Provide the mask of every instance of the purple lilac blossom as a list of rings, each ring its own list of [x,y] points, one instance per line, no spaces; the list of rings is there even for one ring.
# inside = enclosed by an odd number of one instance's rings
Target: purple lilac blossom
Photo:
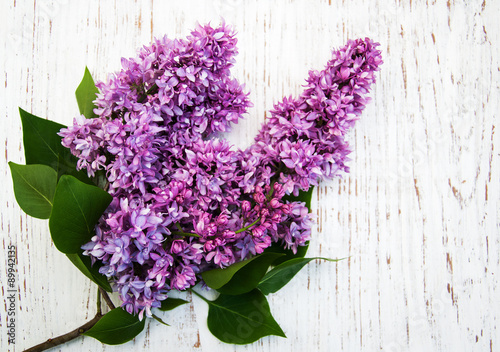
[[[348,172],[347,157],[351,151],[344,135],[354,124],[370,99],[367,95],[371,86],[375,81],[375,72],[379,70],[382,63],[381,54],[377,48],[378,44],[367,38],[348,41],[346,46],[334,52],[323,71],[310,71],[304,91],[298,98],[285,98],[275,106],[268,121],[263,125],[252,146],[243,152],[242,159],[247,161],[241,166],[245,176],[241,186],[250,191],[255,186],[268,184],[270,179],[277,179],[285,185],[286,192],[297,195],[300,190],[306,191],[323,179],[331,179],[342,171]]]
[[[61,130],[62,144],[78,157],[78,169],[85,169],[91,178],[98,172],[105,173],[108,191],[114,198],[95,228],[96,235],[82,247],[92,260],[102,262],[100,272],[109,277],[120,296],[124,308],[130,313],[151,316],[151,308],[158,308],[171,290],[187,290],[200,280],[199,272],[218,267],[224,267],[261,253],[274,242],[296,253],[298,247],[306,244],[311,235],[312,217],[304,202],[284,201],[285,194],[298,192],[349,169],[345,164],[350,150],[344,136],[367,104],[370,86],[375,80],[374,74],[382,62],[376,44],[369,39],[351,41],[343,48],[335,52],[324,71],[310,71],[305,90],[298,98],[286,98],[271,111],[271,117],[262,127],[253,145],[245,150],[234,150],[228,142],[217,138],[218,133],[229,131],[231,123],[236,123],[251,105],[243,86],[230,75],[237,51],[234,31],[224,23],[217,27],[199,26],[185,39],[173,40],[163,37],[140,49],[136,58],[122,59],[123,70],[109,76],[108,82],[97,82],[96,119],[76,117],[72,126]]]

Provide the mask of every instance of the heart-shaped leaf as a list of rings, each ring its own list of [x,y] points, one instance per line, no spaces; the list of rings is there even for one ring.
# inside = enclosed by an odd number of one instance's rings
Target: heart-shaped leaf
[[[270,265],[279,257],[283,255],[279,253],[265,253],[244,261],[236,263],[226,268],[220,269],[215,269],[208,271],[202,273],[202,278],[208,286],[224,294],[231,295],[239,295],[250,291],[257,287],[260,281],[267,271]]]
[[[87,67],[85,69],[84,75],[81,82],[77,88],[75,93],[79,109],[81,114],[82,114],[87,118],[92,118],[96,117],[93,111],[95,106],[93,102],[96,98],[96,94],[98,93],[98,89],[96,87],[93,79]]]
[[[58,178],[65,174],[72,175],[86,183],[92,183],[84,171],[76,171],[77,158],[71,154],[70,150],[64,147],[61,143],[61,138],[57,133],[65,126],[52,121],[40,118],[27,112],[20,108],[19,110],[23,128],[23,141],[25,153],[26,164],[41,164],[49,166],[57,172]]]
[[[187,301],[182,299],[174,298],[170,298],[170,297],[161,302],[161,307],[159,308],[158,309],[162,311],[169,311],[174,309],[179,306],[190,302]]]
[[[86,276],[95,283],[101,287],[108,292],[112,292],[112,289],[110,285],[106,276],[99,273],[99,269],[102,265],[101,261],[96,261],[92,266],[90,257],[82,254],[81,252],[78,253],[66,254],[69,260]]]
[[[94,338],[105,344],[114,345],[122,344],[131,340],[143,330],[145,326],[145,318],[141,321],[137,316],[129,314],[121,308],[115,308],[106,314],[89,330],[83,334]]]
[[[9,161],[12,177],[15,196],[19,205],[27,214],[36,218],[44,219],[48,219],[52,209],[54,193],[56,188],[57,180],[57,174],[55,170],[48,166],[44,165],[20,165]]]
[[[104,211],[112,200],[112,198],[108,193],[97,187],[86,184],[69,175],[64,175],[60,179],[55,192],[52,212],[49,221],[49,227],[53,241],[58,250],[64,253],[78,253],[82,245],[88,242],[94,234],[94,227]]]
[[[221,295],[214,301],[205,300],[209,305],[209,309],[207,323],[209,329],[213,335],[225,343],[238,344],[249,344],[265,336],[274,335],[286,337],[282,330],[271,314],[268,303],[264,295],[259,290],[255,289],[247,293],[240,295]]]
[[[329,261],[335,262],[341,259],[332,259],[317,257],[312,258],[294,258],[286,261],[282,263],[275,267],[267,273],[262,279],[258,286],[259,290],[266,295],[270,293],[275,293],[287,284],[306,264],[313,260],[318,259],[323,259]]]

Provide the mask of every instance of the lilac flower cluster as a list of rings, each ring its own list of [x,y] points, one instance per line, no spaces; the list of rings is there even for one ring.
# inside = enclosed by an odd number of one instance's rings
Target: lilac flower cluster
[[[321,72],[310,71],[305,90],[298,98],[284,98],[282,102],[275,105],[267,122],[261,129],[253,145],[244,152],[244,159],[249,160],[244,169],[246,173],[245,186],[266,184],[272,179],[277,179],[285,186],[285,190],[297,195],[300,190],[306,191],[323,179],[330,179],[342,171],[349,172],[346,162],[350,150],[345,137],[346,132],[352,127],[369,101],[368,93],[382,62],[380,51],[376,49],[379,44],[365,37],[365,39],[349,40],[345,47],[333,52],[332,58]]]
[[[75,118],[73,126],[61,130],[62,142],[79,159],[78,168],[87,170],[89,176],[105,175],[107,190],[114,198],[97,225],[94,238],[82,247],[87,255],[103,264],[100,271],[112,280],[127,312],[151,316],[151,308],[159,307],[170,290],[184,290],[196,284],[202,271],[217,267],[224,267],[261,253],[274,242],[293,251],[310,239],[312,218],[303,202],[284,201],[285,195],[307,189],[323,178],[328,178],[347,168],[344,163],[349,150],[343,136],[367,104],[366,95],[381,62],[380,53],[369,39],[350,41],[346,47],[334,53],[325,70],[310,73],[306,89],[298,99],[286,99],[275,107],[269,120],[262,128],[254,144],[246,150],[234,150],[228,142],[217,138],[217,133],[228,131],[251,105],[242,85],[230,73],[237,52],[234,31],[222,23],[219,27],[199,26],[184,40],[159,39],[139,50],[137,58],[122,60],[123,69],[97,85],[99,89],[94,119]]]

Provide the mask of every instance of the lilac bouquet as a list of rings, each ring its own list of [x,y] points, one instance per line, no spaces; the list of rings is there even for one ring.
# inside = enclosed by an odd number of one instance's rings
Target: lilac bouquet
[[[302,94],[296,98],[289,97],[276,104],[250,147],[244,150],[236,149],[220,136],[242,117],[252,105],[244,88],[230,73],[237,53],[235,32],[224,23],[217,27],[199,25],[186,39],[174,40],[161,38],[140,49],[136,58],[122,59],[122,70],[95,84],[87,71],[77,94],[82,115],[74,119],[74,125],[58,129],[62,144],[73,154],[65,158],[73,161],[78,170],[58,177],[49,223],[54,243],[89,277],[105,289],[111,286],[119,295],[123,310],[119,314],[128,314],[138,327],[145,316],[158,318],[152,311],[153,307],[166,310],[183,302],[169,297],[169,291],[191,290],[198,282],[220,292],[217,306],[234,307],[234,301],[266,300],[263,295],[280,290],[311,258],[304,258],[313,222],[309,209],[312,187],[349,169],[346,163],[350,149],[344,136],[359,117],[369,100],[367,95],[382,62],[378,44],[367,38],[348,41],[345,47],[335,51],[323,71],[310,71]],[[60,184],[64,181],[67,185],[99,188],[99,211],[93,217],[92,229],[68,246],[72,239],[58,235],[57,201],[64,198]],[[214,317],[210,323],[210,310],[208,326],[214,335],[227,343],[248,343],[270,334],[285,336],[269,312],[264,313],[268,330],[257,330],[249,340],[228,333],[231,327],[218,327]],[[99,335],[98,328],[113,309],[87,333],[107,343],[114,343]]]

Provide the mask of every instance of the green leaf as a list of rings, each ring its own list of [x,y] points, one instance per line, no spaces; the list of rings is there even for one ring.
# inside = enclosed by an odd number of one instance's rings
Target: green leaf
[[[113,198],[106,192],[95,186],[88,185],[78,180],[72,176],[64,175],[60,179],[55,192],[52,212],[49,221],[49,227],[53,241],[58,250],[64,253],[78,253],[81,246],[89,241],[94,233],[94,227],[104,211]]]
[[[311,186],[310,187],[308,191],[299,191],[299,195],[297,196],[292,195],[294,194],[284,195],[283,200],[294,202],[296,201],[305,202],[306,207],[310,210],[311,210],[311,206],[312,196],[314,188],[315,187]]]
[[[202,277],[207,285],[223,294],[232,295],[239,295],[253,290],[258,284],[267,271],[270,265],[279,257],[283,255],[279,253],[265,253],[244,261],[236,263],[224,269],[215,269],[208,271],[202,273]]]
[[[259,290],[266,295],[270,293],[275,293],[287,284],[306,264],[313,260],[318,259],[323,259],[329,261],[335,262],[341,259],[331,259],[319,257],[315,257],[313,258],[294,258],[286,261],[280,264],[271,270],[263,277],[258,286]]]
[[[82,114],[87,118],[92,118],[96,117],[93,111],[95,106],[93,102],[96,98],[96,94],[98,93],[98,89],[96,87],[93,79],[87,67],[86,66],[84,75],[81,82],[76,90],[75,94],[80,112]]]
[[[259,290],[255,289],[247,293],[240,295],[220,295],[216,300],[212,301],[205,300],[209,306],[207,322],[208,327],[212,334],[220,340],[226,343],[237,344],[249,344],[265,336],[274,335],[286,337],[284,333],[271,314],[268,303],[264,295]]]
[[[94,338],[105,344],[114,345],[122,344],[131,340],[143,330],[145,326],[145,318],[141,321],[135,316],[128,313],[121,308],[115,308],[106,314],[89,330],[83,334]]]
[[[296,254],[290,249],[286,249],[282,245],[278,243],[274,243],[269,247],[264,250],[264,253],[279,253],[283,254],[273,262],[273,266],[278,265],[288,260],[295,258],[303,258],[307,251],[309,245],[308,241],[305,246],[298,246]]]
[[[64,151],[58,154],[58,159],[57,170],[58,174],[58,178],[64,175],[70,175],[85,183],[93,185],[94,184],[90,178],[87,175],[86,171],[82,169],[78,171],[76,168],[77,162],[77,158],[70,153],[69,149],[63,147]]]
[[[157,320],[157,321],[166,326],[171,326],[165,322],[160,318],[154,314],[152,314],[153,319]]]
[[[43,219],[48,219],[52,209],[54,193],[56,188],[57,180],[57,173],[51,167],[44,165],[20,165],[9,161],[13,182],[13,186],[16,199],[19,205],[24,212],[33,217]]]
[[[26,164],[41,164],[49,166],[56,170],[58,178],[65,174],[72,175],[84,182],[91,183],[85,172],[76,170],[77,161],[76,157],[71,154],[70,150],[64,147],[61,143],[61,138],[57,133],[66,126],[33,115],[19,108],[23,129],[23,141],[25,152]]]
[[[27,112],[20,108],[19,110],[23,127],[23,138],[26,161],[27,164],[42,164],[47,165],[57,170],[58,158],[59,153],[65,148],[61,144],[61,137],[56,134],[65,126],[55,122],[38,117]]]
[[[102,265],[101,261],[96,261],[92,266],[90,257],[82,254],[81,252],[75,253],[66,254],[68,258],[82,273],[99,286],[108,292],[112,292],[112,289],[110,285],[106,276],[99,273],[99,269]]]
[[[162,311],[169,311],[174,309],[179,306],[190,302],[187,301],[182,299],[174,298],[166,298],[168,299],[162,301],[161,303],[161,307],[159,308],[158,309]]]

